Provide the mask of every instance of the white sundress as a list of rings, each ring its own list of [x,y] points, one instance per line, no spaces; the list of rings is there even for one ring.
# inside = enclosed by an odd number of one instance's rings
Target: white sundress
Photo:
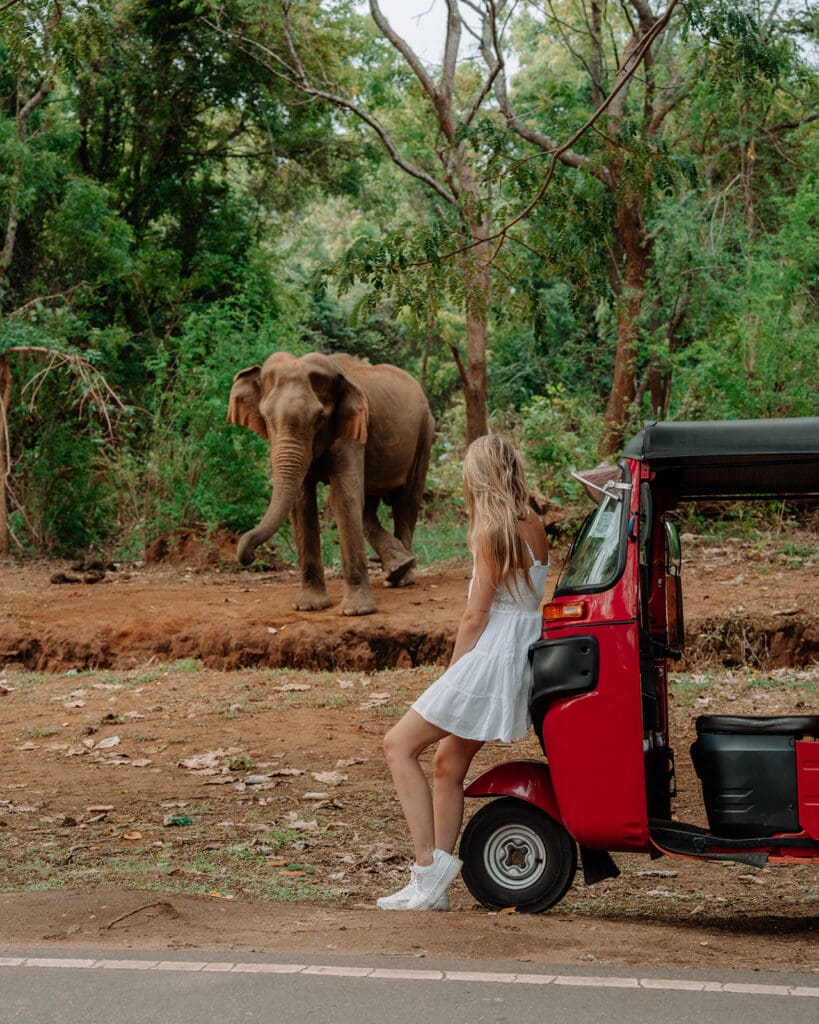
[[[532,563],[529,572],[534,592],[527,585],[524,571],[518,571],[519,594],[502,586],[496,590],[486,625],[474,648],[464,654],[421,694],[411,707],[425,720],[461,738],[484,741],[493,739],[509,742],[525,735],[531,723],[528,710],[529,683],[528,648],[541,635],[541,604],[549,564],[537,561],[527,544]]]

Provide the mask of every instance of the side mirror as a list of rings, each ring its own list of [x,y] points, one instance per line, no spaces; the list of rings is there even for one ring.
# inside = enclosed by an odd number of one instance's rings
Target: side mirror
[[[683,651],[685,642],[681,572],[681,543],[677,525],[667,521],[663,524],[665,528],[666,612],[667,647],[679,652]]]

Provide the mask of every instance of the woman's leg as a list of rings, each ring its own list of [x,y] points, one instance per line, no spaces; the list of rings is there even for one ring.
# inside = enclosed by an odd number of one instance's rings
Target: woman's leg
[[[413,843],[416,863],[420,866],[432,864],[435,845],[435,833],[432,798],[428,782],[419,763],[420,754],[433,743],[449,735],[445,732],[428,722],[413,710],[409,710],[403,717],[384,737],[383,747],[403,812],[407,821]]]
[[[469,740],[453,735],[449,735],[438,744],[433,765],[434,846],[452,854],[459,833],[463,817],[464,804],[463,783],[472,760],[482,745],[482,741]]]

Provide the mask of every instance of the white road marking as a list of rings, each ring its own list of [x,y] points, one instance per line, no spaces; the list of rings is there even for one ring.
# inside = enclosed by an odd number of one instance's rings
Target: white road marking
[[[58,957],[0,957],[0,968],[43,968],[153,971],[199,973],[272,974],[304,975],[374,980],[445,981],[467,983],[550,985],[605,988],[707,992],[782,997],[819,997],[819,986],[762,984],[676,979],[613,977],[582,975],[531,974],[511,972],[475,972],[403,968],[399,969],[336,965],[314,965],[256,962],[163,961],[127,959],[93,959]]]

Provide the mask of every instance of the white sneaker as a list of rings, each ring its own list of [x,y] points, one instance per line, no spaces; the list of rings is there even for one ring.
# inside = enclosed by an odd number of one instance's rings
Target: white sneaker
[[[416,866],[415,876],[411,881],[414,891],[409,894],[407,901],[402,909],[409,910],[432,910],[461,869],[462,861],[451,854],[435,849],[433,856],[433,864],[422,867]]]
[[[405,910],[410,900],[416,898],[418,892],[416,879],[417,873],[417,867],[414,863],[410,869],[410,882],[405,887],[393,894],[379,898],[377,902],[378,908],[384,910]],[[445,890],[431,909],[438,911],[448,911],[450,907],[448,895]]]

